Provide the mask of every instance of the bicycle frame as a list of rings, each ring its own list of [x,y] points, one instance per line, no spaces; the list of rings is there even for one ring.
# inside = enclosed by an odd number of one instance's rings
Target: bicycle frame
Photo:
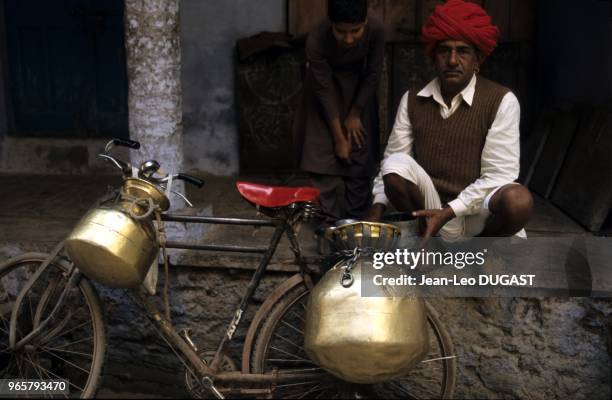
[[[283,234],[288,238],[300,274],[305,277],[305,282],[311,282],[307,275],[307,264],[301,252],[294,228],[296,222],[303,212],[296,204],[278,210],[277,216],[265,219],[232,218],[162,214],[161,219],[165,222],[174,222],[219,225],[266,227],[275,228],[268,245],[259,247],[216,244],[194,244],[183,242],[168,241],[165,249],[186,249],[190,250],[250,253],[263,255],[233,316],[217,348],[213,359],[208,365],[203,361],[191,344],[178,334],[172,325],[154,303],[154,296],[145,295],[142,290],[133,290],[136,298],[144,309],[147,316],[160,331],[170,346],[179,351],[178,356],[191,366],[205,385],[214,388],[213,382],[223,382],[227,385],[237,384],[248,385],[271,385],[282,382],[290,382],[310,377],[309,373],[284,374],[280,377],[277,373],[255,374],[236,372],[218,372],[225,349],[232,338],[278,246]],[[13,351],[22,348],[40,335],[64,304],[67,293],[79,284],[82,274],[72,263],[70,270],[65,272],[67,282],[59,298],[48,317],[24,337],[17,341],[16,328],[18,311],[26,294],[54,259],[61,253],[63,246],[62,241],[27,282],[13,305],[10,323],[9,346]],[[246,387],[246,389],[233,388],[240,394],[254,395],[270,393],[270,388],[255,389]]]
[[[253,253],[262,254],[262,258],[253,274],[234,316],[220,342],[210,365],[204,363],[194,349],[175,331],[170,322],[165,319],[160,311],[151,300],[140,293],[139,296],[150,320],[158,327],[170,344],[176,347],[202,378],[209,378],[217,382],[249,384],[272,384],[281,382],[289,382],[310,376],[307,374],[285,374],[281,377],[277,374],[245,374],[241,372],[230,372],[218,373],[218,368],[226,347],[231,340],[257,288],[270,261],[274,254],[283,235],[286,235],[296,259],[300,274],[305,275],[307,264],[301,252],[292,221],[299,210],[290,207],[280,210],[284,217],[277,217],[269,219],[255,219],[212,217],[200,217],[166,214],[162,214],[162,221],[169,222],[196,223],[262,227],[273,227],[274,231],[267,247],[261,247],[209,244],[192,244],[168,241],[166,249],[186,249],[190,250]],[[247,394],[255,394],[251,390]]]

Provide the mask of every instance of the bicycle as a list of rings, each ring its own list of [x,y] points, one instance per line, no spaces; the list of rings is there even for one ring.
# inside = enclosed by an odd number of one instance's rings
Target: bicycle
[[[256,253],[262,256],[230,324],[215,351],[199,351],[186,332],[178,333],[172,325],[168,306],[164,312],[155,304],[159,296],[149,294],[140,287],[132,289],[133,297],[142,307],[147,316],[185,367],[185,383],[192,396],[221,398],[234,396],[278,398],[341,397],[359,397],[365,394],[391,398],[450,398],[453,394],[456,377],[456,358],[451,338],[433,307],[426,303],[430,350],[425,360],[403,378],[394,381],[373,385],[357,385],[341,381],[310,361],[303,348],[303,329],[306,301],[317,277],[302,255],[296,233],[298,224],[316,215],[317,192],[311,188],[274,187],[240,182],[236,186],[243,197],[267,217],[254,219],[179,215],[166,212],[159,212],[159,219],[166,222],[216,224],[275,228],[267,247],[183,243],[169,241],[160,245],[164,259],[166,250],[179,249]],[[63,241],[50,254],[28,253],[11,259],[0,265],[0,377],[6,379],[64,379],[68,381],[71,397],[93,397],[98,389],[106,352],[105,325],[100,300],[89,278],[78,269],[66,253]],[[226,353],[227,347],[283,235],[289,240],[298,272],[276,288],[259,307],[249,327],[242,350],[242,359],[239,368]],[[199,186],[203,184],[199,179],[183,174],[159,176],[159,162],[152,160],[144,163],[137,169],[110,154],[112,147],[118,145],[138,149],[141,145],[131,140],[113,139],[100,157],[111,162],[122,171],[124,180],[135,175],[169,192],[172,179],[181,179]]]

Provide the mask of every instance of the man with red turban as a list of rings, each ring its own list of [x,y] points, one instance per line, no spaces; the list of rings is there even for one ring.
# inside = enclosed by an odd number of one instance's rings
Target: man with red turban
[[[479,76],[479,66],[497,45],[500,30],[493,25],[490,16],[477,4],[460,0],[450,0],[438,6],[422,28],[422,38],[428,56],[432,59],[437,77],[422,88],[405,93],[400,103],[395,122],[373,190],[374,200],[369,219],[379,220],[390,202],[400,212],[409,212],[420,219],[422,231],[425,238],[437,235],[451,241],[473,236],[488,236],[525,235],[523,229],[529,218],[533,205],[532,197],[524,186],[514,183],[519,173],[519,131],[520,107],[517,98],[509,89]]]

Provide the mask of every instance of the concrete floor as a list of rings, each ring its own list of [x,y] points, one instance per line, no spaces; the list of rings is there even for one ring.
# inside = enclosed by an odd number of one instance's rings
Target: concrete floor
[[[0,175],[0,257],[13,255],[23,251],[47,251],[66,235],[78,220],[99,197],[106,193],[108,187],[119,184],[120,178],[116,176],[54,176]],[[235,178],[208,177],[203,189],[187,188],[187,195],[194,204],[196,208],[183,211],[190,214],[244,217],[256,217],[256,210],[240,197],[234,186]],[[549,203],[536,196],[536,206],[534,214],[526,229],[531,236],[546,236],[589,235],[584,229]],[[217,226],[206,232],[206,236],[220,240],[240,241],[248,244],[261,243],[267,235],[257,233],[253,235],[252,228],[240,229]],[[312,254],[315,247],[311,240],[305,240],[301,242],[307,253]],[[252,181],[275,183],[272,179],[253,178]],[[284,247],[280,252],[283,257],[289,256]]]
[[[46,252],[51,250],[71,229],[97,198],[106,193],[108,185],[116,185],[121,181],[119,176],[56,176],[0,175],[0,261],[23,252],[34,251]],[[187,188],[187,195],[197,208],[181,211],[189,214],[242,217],[256,217],[256,210],[239,196],[234,187],[235,178],[207,177],[204,189]],[[556,236],[591,235],[550,204],[536,197],[536,210],[527,228],[529,236]],[[214,226],[203,230],[195,228],[186,232],[193,238],[203,238],[207,242],[234,244],[263,245],[268,235],[264,229],[254,234],[253,228]],[[173,262],[201,267],[251,269],[255,267],[257,256],[216,254],[204,257],[199,254],[185,253]],[[292,255],[286,243],[282,241],[270,269],[286,273],[295,270]],[[304,227],[300,233],[300,242],[307,256],[316,256],[316,248],[311,227]],[[141,398],[151,396],[137,393],[118,393],[105,388],[98,394],[103,397]],[[258,178],[252,181],[274,183],[273,179]]]

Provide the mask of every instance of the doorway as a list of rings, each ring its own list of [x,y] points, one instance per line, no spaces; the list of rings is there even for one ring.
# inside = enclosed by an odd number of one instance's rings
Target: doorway
[[[4,0],[6,31],[8,75],[7,89],[13,126],[8,131],[8,135],[22,137],[128,137],[127,84],[123,21],[124,0]]]

